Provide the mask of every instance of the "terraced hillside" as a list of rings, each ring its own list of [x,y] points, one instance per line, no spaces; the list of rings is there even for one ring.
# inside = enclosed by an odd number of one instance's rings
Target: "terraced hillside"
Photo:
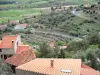
[[[85,38],[94,34],[98,34],[96,33],[100,32],[100,24],[99,20],[100,21],[99,17],[100,15],[98,11],[99,10],[95,10],[95,7],[90,7],[92,6],[87,7],[83,6],[84,7],[80,7],[65,9],[60,9],[52,10],[50,13],[46,14],[40,14],[42,15],[35,17],[37,18],[26,18],[21,21],[28,23],[26,22],[30,23],[33,28],[37,30],[35,31],[39,33],[34,35],[36,35],[40,38],[39,36],[41,36],[45,38],[50,38],[51,41],[51,39],[54,40],[64,40],[62,41],[68,40],[68,36],[67,38],[62,36],[63,34],[67,36],[68,35],[72,36],[69,38],[74,37]],[[86,17],[81,14],[83,14],[89,15],[91,16],[87,18],[83,18]],[[72,12],[76,9],[78,10],[74,12],[74,13]],[[56,32],[55,34],[56,34],[54,37],[53,33]],[[57,33],[62,33],[59,35],[57,35]],[[81,12],[84,10],[84,13]],[[45,31],[46,33],[44,33],[44,29]],[[42,30],[41,31],[41,32],[38,31]],[[48,31],[50,33],[47,33]],[[91,12],[88,12],[89,11]],[[59,37],[60,36],[62,37]]]

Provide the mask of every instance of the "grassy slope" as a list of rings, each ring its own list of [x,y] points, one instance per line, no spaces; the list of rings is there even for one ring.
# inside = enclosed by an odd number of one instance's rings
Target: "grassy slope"
[[[37,9],[33,10],[35,9],[31,10],[33,9],[24,9],[22,10],[12,10],[4,11],[0,11],[0,21],[7,22],[7,20],[8,18],[12,20],[19,19],[23,18],[21,16],[21,15],[30,14],[40,14],[40,11]],[[48,1],[52,1],[50,0],[16,0],[18,2],[22,5],[24,4],[24,5],[31,1],[33,2],[30,4],[34,5],[34,4],[38,6],[38,5],[43,4],[48,4]],[[81,4],[85,1],[81,0],[73,0],[75,1],[71,0],[65,0],[67,2],[70,4],[70,3],[74,4],[75,3]],[[0,8],[12,7],[16,7],[16,4],[3,4],[5,5],[0,5]],[[88,0],[92,2],[90,3],[96,2],[96,0]],[[64,0],[61,1],[62,0],[56,0],[56,1],[61,2]],[[7,0],[5,0],[5,1],[6,1]],[[13,1],[14,1],[14,0],[13,0]]]
[[[1,11],[0,14],[0,21],[7,22],[8,18],[12,20],[19,19],[21,19],[23,15],[31,14],[36,15],[40,14],[40,9],[38,8],[39,9],[34,8],[32,9],[25,9],[19,10],[15,10]]]
[[[53,0],[51,0],[16,0],[17,3],[18,2],[20,4],[27,4],[25,3],[29,4],[27,3],[31,2],[31,4],[39,5],[40,4],[47,4],[50,3],[48,2]],[[58,3],[66,1],[64,2],[66,2],[70,4],[80,4],[87,3],[83,1],[85,0],[54,0]],[[4,5],[0,5],[0,7],[6,7],[13,6],[17,6],[14,4],[6,4]],[[100,1],[98,0],[88,0],[89,3],[94,3]],[[59,2],[57,2],[57,1],[58,1]],[[14,0],[14,1],[15,1],[15,0]]]

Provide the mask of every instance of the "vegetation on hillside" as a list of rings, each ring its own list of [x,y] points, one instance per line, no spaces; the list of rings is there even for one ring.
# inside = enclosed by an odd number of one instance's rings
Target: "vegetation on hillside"
[[[32,19],[30,18],[26,19],[26,17],[23,22],[27,22],[30,21],[31,25],[35,28],[43,30],[48,29],[46,30],[57,31],[77,37],[82,38],[81,40],[79,39],[70,39],[72,40],[65,39],[67,40],[66,42],[68,46],[68,48],[63,50],[58,48],[59,44],[58,44],[54,47],[56,48],[50,48],[46,43],[40,44],[40,48],[37,53],[37,57],[45,58],[43,57],[50,58],[81,58],[85,64],[86,64],[92,67],[97,70],[100,70],[100,65],[98,60],[96,59],[100,58],[100,44],[99,46],[100,42],[100,33],[99,35],[100,30],[100,26],[99,24],[95,19],[99,20],[99,16],[96,15],[99,15],[98,10],[93,10],[96,9],[92,7],[93,5],[89,6],[91,7],[80,6],[75,8],[70,7],[69,9],[56,8],[56,9],[53,8],[51,12],[47,14],[41,14],[40,16],[36,17],[34,22],[31,22],[33,18]],[[80,11],[82,11],[82,10],[86,13],[88,11],[89,11],[88,13],[91,17],[91,19],[83,18],[79,16],[77,16],[71,12],[75,9],[77,9],[77,13],[78,11],[80,15]],[[47,35],[49,34],[44,34]],[[95,61],[95,65],[94,63]],[[98,18],[95,18],[96,17]]]
[[[0,38],[1,40],[1,36],[7,34],[15,34],[17,33],[21,35],[22,39],[23,42],[24,40],[24,44],[28,44],[34,47],[34,46],[37,47],[38,45],[38,48],[34,48],[37,50],[35,52],[37,57],[42,58],[81,58],[83,62],[84,63],[92,67],[97,70],[100,70],[100,61],[96,60],[100,58],[100,16],[99,18],[100,14],[100,2],[98,2],[100,0],[89,0],[91,5],[89,6],[85,6],[83,0],[40,0],[0,0],[1,5],[0,6],[0,11],[1,9],[0,16],[0,20],[2,24],[7,23],[9,19],[10,20],[16,20],[16,19],[20,20],[20,23],[25,23],[29,24],[29,27],[22,31],[15,31],[14,28],[15,24],[7,24],[7,28],[3,30],[0,30]],[[54,47],[50,47],[48,43],[49,42],[50,42],[53,41],[55,42],[55,46]],[[64,44],[67,44],[67,48],[65,49],[60,49],[59,46],[64,46]],[[76,5],[79,4],[81,5],[73,7],[72,6],[68,8],[66,5]],[[45,10],[41,10],[43,9],[43,7],[50,7],[48,8],[44,8]],[[94,3],[97,2],[99,3],[98,4],[91,4],[93,3]],[[33,32],[32,30],[33,28]]]
[[[2,62],[4,61],[0,59],[0,75],[11,75],[13,71],[12,70],[10,66],[11,65],[9,65],[5,63]]]
[[[88,65],[97,70],[100,70],[100,64],[98,60],[96,59],[100,58],[100,40],[99,42],[100,38],[100,36],[98,33],[96,36],[94,35],[82,40],[73,40],[69,42],[68,43],[68,48],[64,49],[59,49],[59,45],[54,45],[56,46],[52,48],[48,46],[50,45],[47,44],[47,42],[44,42],[40,44],[40,48],[39,51],[38,49],[36,53],[37,57],[44,58],[81,58],[83,62],[84,63]],[[94,36],[95,40],[91,38],[93,38]]]
[[[100,14],[95,10],[90,11],[92,10],[90,9],[94,9],[92,7],[88,8],[89,7],[83,7],[85,6],[81,7],[82,6],[75,8],[70,7],[69,9],[63,8],[52,8],[51,6],[51,12],[47,14],[44,13],[46,12],[42,13],[40,14],[42,15],[35,17],[37,18],[23,18],[25,19],[21,21],[28,23],[29,23],[35,28],[43,30],[47,29],[48,31],[48,29],[52,31],[57,31],[71,35],[76,37],[80,37],[84,38],[85,37],[93,34],[96,33],[100,32],[99,18]],[[77,16],[71,12],[75,9],[80,10],[80,11],[76,11],[79,13],[80,16],[80,12],[82,10],[85,12],[89,11],[91,12],[86,13],[86,15],[88,14],[92,17],[87,17],[91,19],[84,18],[82,15],[81,17],[77,15]]]
[[[36,8],[41,7],[45,7],[58,6],[72,5],[83,4],[88,4],[89,3],[90,4],[98,2],[100,0],[88,0],[90,1],[87,0],[86,2],[83,0],[73,0],[75,1],[71,0],[0,0],[0,4],[6,4],[4,5],[0,5],[0,10],[14,9],[18,9],[29,8],[34,8],[35,7]],[[12,6],[12,4],[13,4],[13,5]]]

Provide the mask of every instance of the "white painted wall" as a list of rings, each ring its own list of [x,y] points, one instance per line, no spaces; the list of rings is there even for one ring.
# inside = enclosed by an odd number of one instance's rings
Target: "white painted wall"
[[[21,43],[21,39],[19,34],[16,41],[13,42],[15,42],[14,47],[15,54],[17,49],[18,45],[17,47],[17,41],[19,46]]]

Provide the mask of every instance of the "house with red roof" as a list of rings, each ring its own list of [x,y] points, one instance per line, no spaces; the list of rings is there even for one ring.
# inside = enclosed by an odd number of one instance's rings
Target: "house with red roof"
[[[21,52],[29,50],[31,47],[28,45],[20,45],[17,47],[16,54],[20,54]]]
[[[49,46],[53,48],[55,48],[55,41],[54,43],[53,41],[49,43]],[[66,44],[62,46],[58,46],[59,49],[66,49],[67,47],[67,45]]]
[[[0,30],[4,30],[7,26],[7,25],[0,24]]]
[[[15,20],[9,21],[11,20],[7,21],[10,23],[8,24],[19,24],[19,20]]]
[[[3,60],[7,59],[7,58],[12,56],[16,54],[20,54],[20,53],[29,49],[31,47],[28,45],[23,45],[21,41],[20,35],[7,35],[3,36],[2,40],[0,40],[0,56]]]
[[[42,58],[38,58],[33,60],[29,62],[27,62],[27,63],[17,67],[16,70],[16,75],[100,75],[100,72],[99,72],[88,66],[84,64],[82,64],[81,59],[59,59],[55,58],[57,59],[53,58],[44,58],[40,59]]]
[[[81,64],[81,74],[79,75],[100,75],[100,72],[99,72],[92,68],[84,64]]]
[[[51,47],[54,47],[55,45],[55,41],[54,43],[53,41],[49,43],[50,48]]]
[[[8,36],[10,35],[5,35],[4,37],[3,35],[0,45],[0,55],[2,59],[6,59],[8,57],[14,55],[12,54],[16,54],[16,52],[18,45],[22,44],[21,43],[21,39],[19,35],[16,35],[12,36],[14,35]]]
[[[26,48],[27,50],[20,53],[19,52],[21,51],[17,52],[19,53],[5,60],[6,63],[10,64],[12,69],[14,72],[15,74],[15,68],[30,61],[36,58],[34,51],[32,48]],[[24,50],[23,47],[22,49]]]
[[[30,61],[31,60],[35,59],[36,57],[34,53],[34,50],[31,48],[27,49],[29,50],[24,51],[19,54],[17,54],[5,60],[6,63],[16,66],[16,67],[26,63]]]
[[[17,24],[14,29],[16,30],[20,30],[24,29],[29,25],[25,23],[23,24]]]

